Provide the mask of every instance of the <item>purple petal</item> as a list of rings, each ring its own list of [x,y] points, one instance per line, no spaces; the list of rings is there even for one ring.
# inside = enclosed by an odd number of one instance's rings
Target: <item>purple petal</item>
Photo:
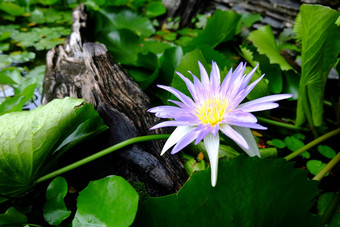
[[[188,115],[187,111],[186,111],[181,108],[172,106],[157,106],[159,107],[154,107],[148,110],[148,112],[153,113],[155,113],[156,116],[160,118],[174,118],[182,116],[186,116]]]
[[[153,130],[159,128],[165,127],[182,126],[191,126],[195,125],[195,123],[184,121],[166,121],[162,122],[150,128],[150,130]]]
[[[247,112],[254,112],[266,110],[277,108],[280,105],[276,103],[272,103],[270,102],[268,103],[262,103],[256,104],[245,106],[241,106],[241,104],[238,108],[237,106],[237,110],[241,110]]]
[[[197,100],[195,100],[196,102],[200,99],[205,99],[206,95],[206,89],[202,84],[200,80],[192,73],[189,70],[189,72],[192,76],[193,77],[194,85],[196,92],[197,96]]]
[[[199,133],[199,131],[193,130],[189,132],[175,145],[175,146],[171,152],[171,154],[175,154],[191,143],[193,141],[196,139]]]
[[[247,112],[236,110],[230,112],[226,114],[225,114],[223,122],[224,123],[240,122],[255,123],[257,122],[257,118],[252,114]]]
[[[209,84],[209,78],[206,70],[203,65],[202,65],[200,61],[198,61],[200,72],[202,85],[206,88],[208,88]]]
[[[180,73],[178,72],[176,72],[185,83],[188,88],[189,91],[191,95],[195,101],[197,100],[197,96],[195,87],[193,83],[187,78]]]
[[[213,136],[217,136],[218,134],[219,128],[219,124],[218,124],[214,126],[213,127],[211,132]]]
[[[173,103],[180,107],[181,108],[187,111],[188,112],[190,112],[192,109],[183,103],[179,101],[174,100],[170,100],[170,98],[168,101]]]
[[[206,125],[202,124],[200,125],[195,129],[198,131],[200,131],[196,139],[195,144],[196,146],[200,141],[201,143],[201,140],[211,132],[212,128],[209,124]]]
[[[257,79],[248,86],[238,94],[236,98],[238,103],[234,103],[237,105],[247,96],[258,83],[260,81],[261,81],[264,76],[263,74],[262,76]]]
[[[194,129],[193,127],[187,126],[180,126],[176,128],[170,136],[163,147],[162,152],[161,150],[161,155],[163,155],[169,148],[173,146],[179,141],[188,133]]]
[[[247,86],[253,75],[257,69],[259,65],[258,63],[251,71],[251,72],[248,73],[243,79],[243,80],[242,84],[241,89],[243,89]]]
[[[212,69],[210,75],[210,79],[211,89],[216,92],[218,92],[220,84],[220,72],[218,67],[216,63],[217,62],[212,62]]]
[[[190,114],[187,115],[179,116],[174,119],[177,121],[184,121],[194,123],[197,125],[198,125],[200,121],[199,120],[197,117],[197,116]]]
[[[211,183],[213,187],[216,185],[218,172],[218,160],[219,146],[220,140],[218,135],[216,136],[211,135],[213,134],[208,134],[204,139],[204,143],[208,154],[211,168]]]
[[[168,91],[174,95],[181,101],[189,107],[192,107],[193,106],[193,102],[192,99],[187,96],[181,92],[176,89],[169,86],[160,85],[156,85],[159,87],[163,89]]]
[[[236,126],[248,128],[263,130],[266,130],[267,128],[261,125],[255,123],[239,122],[235,122],[237,121],[230,123],[231,125]]]
[[[223,96],[225,96],[227,93],[231,79],[232,75],[232,67],[228,72],[222,83],[221,87],[220,88],[220,94]]]
[[[281,100],[286,99],[292,97],[292,95],[290,94],[275,94],[277,95],[273,95],[267,96],[250,101],[240,105],[240,106],[245,105],[250,105],[255,104],[268,102],[272,102]]]
[[[249,149],[249,147],[245,139],[236,131],[230,126],[227,124],[221,124],[220,126],[220,130],[227,136],[231,138],[233,140],[239,145],[245,149]]]
[[[243,76],[246,64],[245,62],[244,65],[242,61],[237,67],[233,73],[234,80],[235,79],[238,77],[239,77]]]

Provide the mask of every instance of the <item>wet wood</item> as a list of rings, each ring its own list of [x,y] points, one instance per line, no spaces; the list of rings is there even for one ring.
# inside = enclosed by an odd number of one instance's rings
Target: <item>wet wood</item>
[[[107,146],[138,136],[165,133],[161,130],[150,131],[149,128],[160,120],[147,112],[150,107],[150,100],[146,95],[123,69],[117,65],[103,44],[85,42],[91,32],[87,26],[87,15],[84,5],[80,5],[73,13],[72,33],[64,45],[60,45],[47,52],[47,67],[44,81],[43,94],[43,104],[55,98],[62,98],[67,96],[85,99],[95,107],[109,128]],[[101,176],[107,174],[120,174],[131,182],[140,181],[144,183],[148,191],[154,196],[163,195],[177,191],[184,183],[188,176],[178,156],[167,154],[163,156],[158,155],[165,141],[154,141],[134,145],[120,151],[109,158],[103,157],[103,161],[96,164],[99,169],[103,168],[105,173],[99,173],[97,168],[87,174],[96,172]]]

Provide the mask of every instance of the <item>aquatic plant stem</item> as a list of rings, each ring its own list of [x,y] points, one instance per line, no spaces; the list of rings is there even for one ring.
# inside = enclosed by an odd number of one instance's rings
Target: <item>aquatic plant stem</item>
[[[337,208],[340,200],[340,191],[336,192],[332,200],[329,204],[324,213],[320,218],[320,225],[323,226],[326,224],[329,224],[329,222],[336,211]]]
[[[294,158],[303,152],[324,141],[325,140],[336,135],[340,133],[340,128],[334,130],[330,132],[329,132],[322,136],[317,138],[304,146],[296,151],[286,156],[285,159],[288,161]]]
[[[64,167],[52,172],[45,175],[37,179],[34,183],[35,184],[42,182],[57,176],[64,173],[81,166],[97,159],[110,153],[120,149],[124,147],[135,143],[148,141],[155,140],[167,139],[171,135],[167,134],[161,134],[159,135],[151,135],[136,137],[129,139],[114,145],[101,151],[94,154]]]
[[[320,181],[336,164],[340,161],[340,152],[329,162],[328,162],[326,166],[316,175],[315,176],[313,179],[314,180]]]
[[[265,123],[273,125],[280,127],[296,130],[305,131],[307,132],[310,131],[309,129],[294,125],[290,124],[277,121],[268,119],[266,118],[261,117],[257,117],[258,120]]]

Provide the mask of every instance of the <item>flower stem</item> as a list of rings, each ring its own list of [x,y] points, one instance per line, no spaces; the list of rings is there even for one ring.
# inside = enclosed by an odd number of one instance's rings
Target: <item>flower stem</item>
[[[323,168],[313,179],[314,180],[320,181],[327,173],[328,172],[340,161],[340,152]]]
[[[268,119],[266,118],[261,117],[257,117],[258,120],[265,123],[281,127],[286,128],[297,130],[304,131],[309,131],[309,129],[305,128],[290,124],[277,121]]]
[[[336,192],[332,200],[323,214],[320,218],[320,225],[322,226],[326,224],[329,224],[329,222],[336,211],[337,208],[340,200],[340,191]]]
[[[334,130],[330,132],[329,132],[322,136],[317,138],[304,146],[296,151],[286,156],[285,159],[288,161],[294,158],[303,152],[324,141],[325,140],[340,133],[340,128]]]
[[[105,149],[85,158],[57,170],[47,174],[37,179],[34,183],[35,184],[42,182],[74,169],[99,158],[124,147],[135,143],[148,141],[153,140],[158,140],[165,139],[169,138],[170,134],[161,134],[157,135],[151,135],[136,137],[129,139],[114,145],[110,147]]]

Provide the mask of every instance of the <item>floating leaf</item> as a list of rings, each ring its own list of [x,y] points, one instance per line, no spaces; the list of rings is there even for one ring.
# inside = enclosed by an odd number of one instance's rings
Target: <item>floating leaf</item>
[[[10,196],[14,197],[20,194],[32,186],[33,181],[40,177],[52,162],[58,160],[54,157],[63,152],[72,145],[90,136],[96,135],[107,128],[103,123],[97,112],[88,104],[84,104],[84,100],[69,98],[57,99],[44,106],[41,106],[31,111],[17,112],[7,114],[0,116],[0,139],[2,142],[0,145],[0,194],[6,196]],[[0,202],[5,200],[3,197]]]
[[[45,27],[39,28],[35,27],[30,31],[17,33],[12,35],[12,39],[17,42],[19,46],[24,47],[30,47],[34,46],[37,50],[50,49],[54,47],[54,46],[58,44],[63,43],[64,39],[63,37],[69,34],[70,33],[70,29],[69,28],[59,27]]]
[[[71,212],[71,211],[67,210],[64,200],[64,198],[67,194],[68,188],[66,180],[62,177],[56,177],[48,186],[47,190],[46,191],[46,197],[47,201],[44,205],[43,210],[44,219],[51,225],[58,225],[64,220],[70,216]]]
[[[77,200],[77,211],[73,220],[73,226],[129,226],[133,223],[137,210],[139,197],[137,193],[129,183],[121,177],[117,176],[109,176],[99,180],[91,181],[85,189],[79,193]]]
[[[293,164],[281,159],[266,159],[252,158],[241,155],[233,160],[221,159],[219,165],[219,175],[216,187],[211,187],[210,182],[210,169],[201,171],[194,173],[178,193],[162,197],[148,199],[139,209],[135,223],[135,226],[159,226],[161,222],[161,226],[317,226],[317,219],[308,213],[313,205],[314,198],[318,191],[317,186],[318,182],[306,180],[306,171],[293,168]]]
[[[336,152],[330,147],[326,145],[319,145],[317,148],[319,152],[319,153],[328,158],[330,158],[330,159],[335,157],[336,156]]]
[[[271,144],[278,148],[282,148],[281,149],[286,147],[286,146],[285,142],[279,139],[273,139],[271,142],[273,143]]]
[[[326,164],[319,160],[309,160],[306,164],[307,169],[308,169],[311,174],[316,175],[326,166]],[[326,177],[328,174],[327,172]]]
[[[292,135],[294,137],[298,139],[303,141],[305,139],[305,135],[301,133],[296,133]]]
[[[0,43],[0,54],[4,52],[5,51],[9,50],[10,46],[8,43]]]
[[[27,217],[23,214],[17,210],[13,207],[10,207],[5,213],[1,214],[0,215],[0,225],[3,226],[22,226],[27,223]]]
[[[317,5],[307,5],[303,4],[300,8],[300,10],[295,29],[301,39],[302,44],[301,53],[301,77],[299,91],[299,97],[296,111],[297,115],[296,124],[300,125],[304,124],[306,117],[312,126],[320,126],[323,121],[323,98],[326,81],[330,70],[336,62],[338,54],[340,53],[340,31],[335,23],[340,14],[339,12],[328,7]]]
[[[22,51],[15,51],[17,52],[12,52],[9,56],[11,57],[13,62],[18,63],[26,62],[31,60],[35,58],[35,56],[36,56],[34,52],[29,52],[25,51],[21,52]]]
[[[284,141],[290,151],[291,150],[293,152],[299,149],[304,146],[304,143],[300,140],[293,136],[289,136],[285,138]]]
[[[7,66],[11,64],[12,62],[12,58],[9,56],[5,54],[0,54],[0,68],[6,67]]]
[[[39,24],[47,23],[70,24],[72,23],[72,12],[68,11],[64,11],[56,10],[52,8],[47,8],[49,9],[37,7],[31,12],[30,19],[30,21]]]

